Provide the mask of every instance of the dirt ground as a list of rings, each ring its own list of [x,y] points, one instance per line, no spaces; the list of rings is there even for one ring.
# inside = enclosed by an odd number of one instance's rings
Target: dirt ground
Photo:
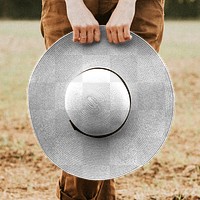
[[[167,21],[160,55],[164,60],[168,67],[173,82],[176,98],[176,106],[175,115],[168,139],[157,155],[146,165],[135,172],[127,175],[116,180],[117,200],[127,199],[134,200],[200,200],[200,94],[200,55],[199,51],[200,47],[200,21]],[[27,112],[26,91],[29,77],[34,66],[44,50],[43,42],[39,32],[39,21],[0,21],[1,25],[0,34],[1,38],[0,45],[0,200],[18,199],[27,200],[51,200],[56,199],[55,192],[55,186],[61,171],[50,162],[40,148],[31,128]]]

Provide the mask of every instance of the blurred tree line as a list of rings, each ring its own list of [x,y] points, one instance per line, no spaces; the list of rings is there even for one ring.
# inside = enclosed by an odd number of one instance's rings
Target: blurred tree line
[[[0,17],[2,18],[23,19],[39,19],[41,14],[41,1],[43,0],[0,0]],[[196,18],[200,17],[200,0],[165,0],[165,17],[168,18]]]

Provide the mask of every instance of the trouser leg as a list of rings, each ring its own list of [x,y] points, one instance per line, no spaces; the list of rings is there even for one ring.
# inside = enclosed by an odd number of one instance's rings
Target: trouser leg
[[[41,31],[45,41],[45,45],[47,49],[60,38],[66,34],[72,31],[72,29],[69,21],[66,14],[66,7],[65,0],[42,0],[42,5],[41,24]]]
[[[131,25],[131,31],[132,31],[143,38],[145,40],[158,52],[159,51],[162,39],[164,26],[164,0],[137,0],[136,4],[135,15],[133,21]]]
[[[86,200],[90,199],[91,200],[115,200],[115,189],[114,180],[96,181],[87,180],[83,179],[70,175],[62,170],[62,173],[59,180],[57,185],[57,189],[56,193],[58,198],[64,200],[70,200],[75,199]]]
[[[115,191],[114,180],[96,181],[87,180],[76,177],[69,174],[63,171],[62,171],[61,175],[57,184],[56,194],[58,198],[64,200],[79,199],[84,200],[88,199],[95,200],[115,200]],[[66,34],[72,31],[72,29],[66,13],[66,5],[64,0],[43,0],[42,3],[41,29],[41,31],[45,41],[45,45],[47,49],[60,38]],[[84,0],[85,3],[89,10],[97,17],[98,11],[98,1],[90,0]]]

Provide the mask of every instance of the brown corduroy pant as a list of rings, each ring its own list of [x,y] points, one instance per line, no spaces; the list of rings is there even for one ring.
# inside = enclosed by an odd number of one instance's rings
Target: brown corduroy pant
[[[114,180],[96,181],[82,179],[71,175],[63,171],[62,172],[60,178],[58,181],[56,194],[59,199],[64,200],[70,200],[74,199],[81,200],[115,200],[115,191]],[[162,38],[164,25],[164,0],[137,0],[136,4],[135,15],[133,21],[131,25],[131,31],[137,34],[147,41],[158,53],[160,46]],[[66,5],[65,0],[42,0],[41,30],[43,36],[45,40],[45,44],[46,48],[48,48],[61,37],[68,33],[72,31],[72,28],[69,21],[67,17]],[[101,25],[105,25],[109,19],[119,0],[84,0],[85,4],[95,17]]]

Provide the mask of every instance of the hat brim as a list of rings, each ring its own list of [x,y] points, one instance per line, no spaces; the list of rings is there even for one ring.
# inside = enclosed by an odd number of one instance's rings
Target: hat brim
[[[72,41],[73,36],[72,32],[66,35],[60,39],[46,51],[37,64],[31,76],[28,91],[29,110],[32,123],[36,136],[44,152],[53,163],[63,170],[71,174],[85,179],[96,180],[104,180],[119,177],[133,171],[148,162],[157,152],[164,142],[168,134],[173,116],[174,98],[172,85],[165,64],[153,48],[144,40],[135,34],[131,32],[132,40],[116,45],[108,42],[106,38],[105,26],[100,26],[101,32],[101,41],[98,43],[87,44],[81,45]],[[65,109],[65,95],[66,89],[71,80],[83,71],[94,67],[99,66],[110,69],[121,76],[128,88],[131,96],[131,109],[128,118],[122,128],[114,134],[104,138],[94,138],[84,135],[73,129],[68,115]]]

